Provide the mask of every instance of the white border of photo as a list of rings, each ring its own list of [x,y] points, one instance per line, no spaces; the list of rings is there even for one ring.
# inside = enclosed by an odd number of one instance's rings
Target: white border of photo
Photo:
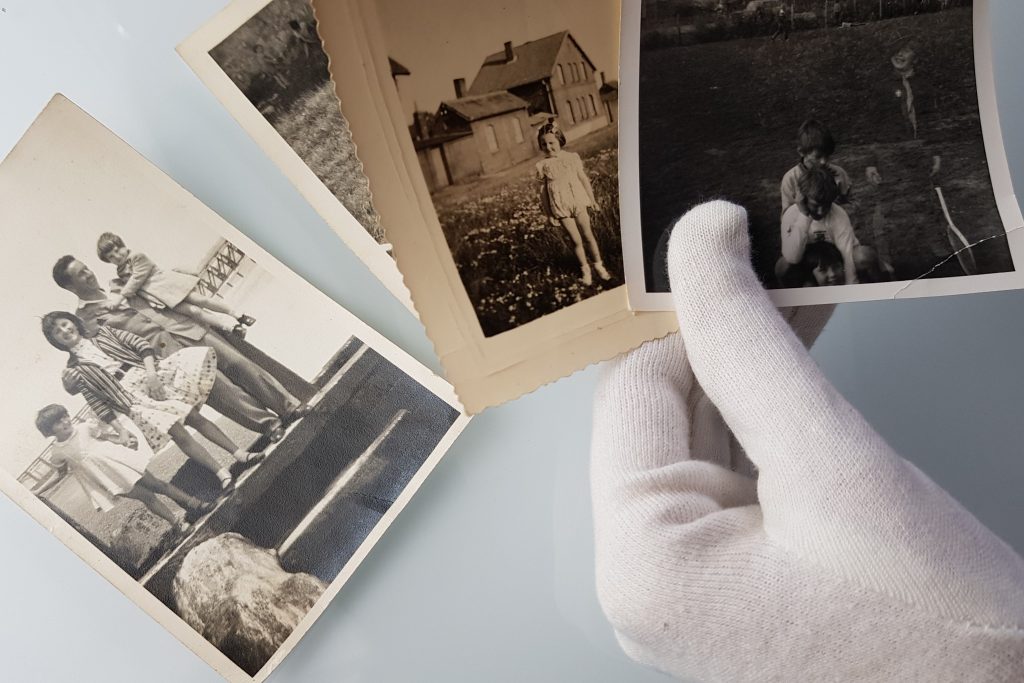
[[[235,0],[179,45],[177,52],[206,86],[332,229],[393,295],[415,315],[411,299],[395,261],[389,252],[390,245],[378,243],[306,164],[210,55],[210,51],[226,39],[274,0]]]
[[[1024,219],[1012,185],[998,114],[992,58],[989,0],[975,0],[973,18],[975,69],[983,135],[991,182],[1012,259],[1016,270],[1002,273],[816,288],[769,289],[769,296],[779,306],[809,305],[962,294],[1024,288]],[[639,103],[641,16],[642,0],[623,0],[622,11],[620,102],[620,166],[639,169]],[[631,308],[640,311],[674,311],[671,293],[647,292],[641,231],[640,179],[638,173],[620,173],[620,196],[623,230],[624,267]]]

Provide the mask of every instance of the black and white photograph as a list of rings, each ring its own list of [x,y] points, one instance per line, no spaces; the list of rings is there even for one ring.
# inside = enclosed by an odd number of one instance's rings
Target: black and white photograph
[[[985,3],[968,0],[643,0],[630,6],[639,16],[638,150],[639,162],[639,230],[629,235],[630,302],[645,308],[671,307],[665,262],[667,241],[675,220],[699,202],[721,197],[747,208],[755,271],[778,303],[820,303],[1020,287],[1015,265],[1016,236],[1008,233],[1020,225],[994,114],[986,120],[984,104],[994,113],[994,97],[981,101],[991,78],[987,63],[986,21],[975,19]]]
[[[55,518],[69,526],[58,535],[77,553],[167,626],[168,609],[181,624],[169,630],[231,680],[263,680],[332,598],[467,422],[449,386],[249,242],[66,98],[57,95],[0,168],[0,216],[11,229],[3,267],[21,286],[2,295],[6,319],[0,377],[21,389],[5,393],[0,481],[5,492],[52,531]]]
[[[390,255],[390,249],[379,214],[374,207],[370,185],[335,94],[328,70],[328,60],[317,33],[315,16],[309,0],[236,0],[179,47],[179,52],[222,103],[275,162],[311,204],[393,293],[409,306],[408,297]]]
[[[607,18],[617,14],[617,1],[567,0],[554,6],[523,0],[510,3],[471,3],[461,0],[424,3],[407,0],[382,0],[377,5],[392,74],[421,171],[448,246],[485,338],[498,335],[623,284],[618,197],[617,82],[617,26]]]

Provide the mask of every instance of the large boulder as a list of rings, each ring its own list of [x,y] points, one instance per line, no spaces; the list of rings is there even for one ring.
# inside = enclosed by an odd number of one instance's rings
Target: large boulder
[[[126,572],[134,578],[140,578],[171,547],[176,538],[176,532],[163,520],[152,513],[141,504],[129,501],[134,504],[117,505],[108,515],[111,519],[110,530],[109,556]]]
[[[276,651],[327,588],[327,584],[306,573],[288,573],[281,567],[276,552],[257,546],[238,533],[226,533],[203,542],[188,553],[173,580],[173,593],[179,615],[192,627],[246,672],[254,675]]]

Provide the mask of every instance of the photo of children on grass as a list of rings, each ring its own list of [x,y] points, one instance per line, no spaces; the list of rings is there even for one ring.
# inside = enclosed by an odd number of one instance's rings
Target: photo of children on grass
[[[816,0],[757,1],[643,0],[640,45],[640,196],[646,292],[668,292],[663,262],[668,235],[675,220],[694,205],[709,198],[726,198],[748,210],[755,269],[768,289],[829,287],[1012,272],[1014,265],[993,191],[982,130],[974,60],[973,3],[969,0],[902,0],[823,2]]]
[[[589,2],[571,0],[526,18],[526,2],[480,7],[462,0],[425,4],[402,0],[386,0],[378,4],[392,71],[422,173],[456,267],[485,336],[497,335],[623,284],[618,200],[617,107],[617,27],[594,17],[608,17],[608,12],[594,12]]]

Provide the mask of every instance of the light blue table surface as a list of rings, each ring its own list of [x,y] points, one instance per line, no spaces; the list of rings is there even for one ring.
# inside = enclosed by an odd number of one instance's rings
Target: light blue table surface
[[[303,681],[664,681],[666,677],[633,664],[620,653],[595,599],[588,476],[590,406],[596,373],[592,368],[477,417],[330,607],[271,679],[279,683]],[[215,210],[306,278],[426,364],[438,367],[422,329],[344,246],[178,57],[174,47],[227,3],[222,0],[179,0],[175,2],[0,0],[0,155],[9,150],[55,91],[65,93]],[[1024,387],[1024,292],[841,305],[813,353],[829,376],[889,441],[1020,552],[1024,550],[1024,415],[1021,410]],[[5,681],[214,682],[218,675],[1,495],[2,561],[0,565],[0,679]],[[1019,190],[1024,179],[1024,41],[1024,2],[993,0],[992,16],[999,107],[1010,166]]]

